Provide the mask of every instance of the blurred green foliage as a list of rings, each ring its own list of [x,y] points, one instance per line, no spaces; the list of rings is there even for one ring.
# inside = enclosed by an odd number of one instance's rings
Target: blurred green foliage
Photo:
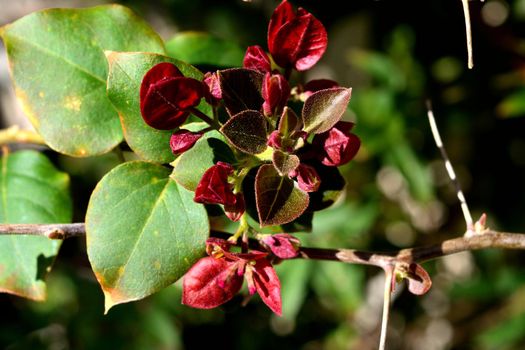
[[[475,217],[486,211],[492,228],[525,233],[525,93],[525,0],[470,2],[474,39],[475,69],[467,70],[463,15],[460,2],[426,1],[354,1],[344,5],[334,0],[318,1],[293,1],[316,15],[328,27],[329,51],[310,76],[332,78],[354,89],[347,118],[356,121],[355,131],[364,144],[356,160],[342,169],[348,184],[342,198],[329,209],[315,214],[312,233],[300,235],[304,245],[384,250],[434,243],[459,235],[464,231],[463,217],[426,123],[425,99],[431,99],[443,139]],[[39,304],[0,294],[0,346],[9,349],[172,349],[228,348],[233,349],[375,349],[378,341],[382,281],[377,279],[378,270],[329,262],[291,261],[277,267],[283,286],[284,317],[276,318],[256,298],[243,307],[242,295],[215,311],[194,310],[180,305],[180,288],[175,285],[145,300],[117,307],[103,317],[103,297],[87,262],[84,243],[75,239],[65,242],[49,280],[48,301]],[[398,286],[388,345],[390,349],[520,349],[525,347],[525,303],[523,253],[491,250],[461,255],[426,264],[435,283],[427,296],[414,297]],[[237,47],[258,44],[265,47],[266,25],[276,1],[163,0],[156,2],[129,0],[121,2],[137,10],[170,39],[176,31],[204,31],[233,49],[224,66],[238,61]],[[81,160],[50,155],[62,170],[71,174],[77,221],[82,221],[88,197],[99,178],[118,162],[113,154]],[[215,68],[208,55],[196,57],[181,47],[181,57],[190,57],[203,70]],[[487,18],[496,13],[504,16],[504,21],[495,27]],[[483,7],[496,2],[501,6],[487,14]],[[167,49],[176,51],[179,44],[169,44]]]

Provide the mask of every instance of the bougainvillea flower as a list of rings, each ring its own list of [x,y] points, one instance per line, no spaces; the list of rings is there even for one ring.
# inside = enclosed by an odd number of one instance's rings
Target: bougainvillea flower
[[[246,253],[234,253],[229,251],[230,245],[223,240],[215,238],[207,241],[207,251],[210,256],[200,259],[185,275],[183,281],[183,290],[182,303],[192,307],[208,309],[218,306],[230,300],[241,288],[243,279],[247,280],[249,294],[258,293],[265,304],[276,314],[281,315],[282,311],[282,306],[280,292],[280,282],[274,268],[266,258],[268,254],[260,251],[253,251]]]
[[[275,10],[270,20],[268,31],[268,48],[273,58],[278,65],[286,68],[290,67],[300,71],[308,70],[319,61],[326,49],[327,45],[327,33],[322,23],[311,14],[301,8],[294,12],[291,4],[284,0]]]
[[[353,123],[341,121],[336,124],[331,129],[326,132],[316,135],[313,140],[313,145],[316,152],[316,158],[325,165],[330,166],[339,166],[347,163],[354,158],[360,147],[360,139],[354,134],[350,132],[354,125]]]
[[[269,58],[265,51],[259,46],[255,45],[256,46],[250,46],[248,47],[243,60],[243,68],[253,69],[259,71],[263,73],[270,72],[271,70],[271,63]]]
[[[236,199],[235,204],[231,205],[225,205],[224,207],[225,215],[231,220],[235,222],[239,220],[241,218],[245,211],[245,204],[244,197],[242,193],[236,193],[235,195]]]
[[[275,149],[280,149],[282,144],[282,137],[281,133],[277,130],[274,130],[270,135],[267,142],[267,145]]]
[[[299,188],[306,192],[314,192],[318,190],[321,183],[321,179],[314,167],[304,164],[300,164],[293,172],[289,174],[291,178],[292,177],[296,177],[298,184]]]
[[[162,130],[171,130],[183,124],[187,118],[192,108],[196,107],[204,95],[205,91],[203,83],[195,79],[184,77],[175,65],[168,63],[160,63],[149,70],[144,77],[141,84],[140,95],[140,103],[141,113],[144,120],[151,127]]]
[[[194,201],[199,203],[212,204],[221,204],[229,206],[235,205],[236,201],[236,197],[233,191],[233,186],[228,181],[228,177],[233,173],[234,169],[229,163],[219,162],[208,169],[203,175],[196,189],[195,194]]]
[[[299,239],[289,234],[282,233],[280,234],[266,235],[260,240],[263,245],[270,250],[273,254],[279,258],[284,259],[289,259],[293,258],[297,256],[299,251],[300,243]]]
[[[280,74],[272,74],[268,72],[265,75],[262,86],[262,96],[264,100],[263,107],[264,116],[270,117],[268,116],[280,115],[290,96],[290,87],[285,77]]]
[[[199,132],[193,132],[186,130],[180,130],[171,135],[170,141],[170,147],[174,155],[180,154],[186,151],[192,147],[203,134]]]
[[[208,90],[205,96],[207,102],[213,105],[217,105],[218,101],[222,98],[222,92],[220,84],[220,79],[217,72],[208,72],[204,75],[203,82],[207,86]]]

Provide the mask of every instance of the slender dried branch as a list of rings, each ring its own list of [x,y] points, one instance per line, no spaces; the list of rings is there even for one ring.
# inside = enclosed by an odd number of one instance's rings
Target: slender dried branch
[[[0,235],[24,235],[43,236],[52,239],[62,239],[85,236],[85,227],[84,223],[75,223],[71,224],[0,224]]]
[[[301,247],[298,258],[317,260],[325,260],[356,264],[372,265],[384,268],[397,262],[411,263],[416,262],[421,262],[464,251],[469,251],[490,248],[525,250],[525,234],[502,232],[486,229],[480,233],[451,239],[433,245],[410,248],[389,252],[375,252],[350,249],[333,249]],[[85,236],[85,223],[74,223],[72,224],[0,224],[0,235],[31,235],[42,236],[54,239],[62,239]],[[212,236],[223,238],[228,238],[231,234],[222,232],[213,231]],[[257,246],[257,241],[252,241],[250,245]]]
[[[469,9],[468,0],[461,0],[464,14],[465,21],[466,39],[467,43],[468,63],[468,69],[472,69],[474,64],[473,60],[472,37],[471,24]]]
[[[0,129],[0,145],[3,145],[11,143],[26,143],[42,145],[46,145],[46,144],[42,137],[34,131],[21,129],[16,125],[10,127],[6,129]]]
[[[445,163],[445,167],[450,178],[455,187],[457,197],[460,203],[463,214],[465,219],[467,230],[469,232],[474,230],[474,224],[466,199],[456,175],[453,167],[442,141],[437,125],[431,105],[431,101],[427,101],[427,114],[429,122],[433,137],[438,148]]]

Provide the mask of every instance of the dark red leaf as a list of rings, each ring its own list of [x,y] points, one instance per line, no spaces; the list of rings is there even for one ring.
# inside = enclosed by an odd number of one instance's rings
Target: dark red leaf
[[[322,133],[327,131],[335,125],[342,117],[346,110],[351,97],[351,89],[343,88],[332,88],[318,91],[309,96],[303,105],[302,116],[304,127],[304,132],[317,134]]]
[[[327,46],[327,34],[325,29],[321,22],[312,15],[303,9],[299,8],[297,14],[293,14],[293,11],[288,3],[282,2],[275,11],[270,22],[268,36],[268,44],[270,52],[276,63],[282,67],[292,67],[299,71],[307,70],[317,63],[324,53]]]
[[[279,173],[280,175],[287,176],[292,172],[296,170],[300,163],[299,157],[293,154],[289,154],[281,151],[277,149],[273,151],[272,157],[272,161],[275,168]]]
[[[258,111],[252,110],[247,110],[239,113],[230,118],[222,127],[221,131],[231,143],[235,147],[243,152],[250,154],[257,154],[263,152],[267,147],[267,130],[265,117]]]
[[[290,259],[296,257],[298,254],[300,242],[297,238],[292,235],[282,233],[284,234],[277,234],[269,235],[265,236],[262,240],[262,244],[268,248],[276,256],[282,259]]]
[[[219,75],[223,101],[228,113],[232,116],[246,110],[260,110],[264,101],[261,95],[262,83],[264,75],[257,71],[249,69],[239,68],[220,70]]]
[[[196,79],[183,77],[177,77],[175,78],[168,78],[156,83],[150,85],[144,99],[141,99],[141,113],[144,120],[151,127],[162,130],[171,130],[183,124],[190,113],[190,109],[197,106],[204,94],[203,84]]]
[[[234,169],[229,163],[219,162],[208,169],[203,175],[195,191],[194,201],[199,203],[212,204],[234,205],[236,201],[236,197],[233,193],[233,186],[228,181],[228,177],[233,173]]]
[[[347,163],[355,157],[360,147],[360,139],[354,134],[350,132],[354,124],[350,122],[344,122],[340,121],[332,128],[326,132],[315,136],[313,140],[313,145],[317,152],[316,156],[324,165],[331,166],[339,166]]]
[[[242,193],[238,193],[234,196],[236,196],[236,200],[234,205],[225,205],[224,208],[225,213],[227,217],[231,220],[235,222],[239,220],[241,218],[245,211],[245,204],[244,197]]]
[[[186,130],[179,130],[172,135],[170,139],[170,147],[173,153],[173,154],[177,155],[182,153],[186,151],[192,147],[197,141],[197,140],[201,138],[203,134],[199,132],[193,132]]]
[[[262,96],[264,100],[263,109],[265,116],[271,116],[280,115],[290,96],[290,87],[286,79],[280,74],[272,74],[268,72],[264,78],[262,88]]]
[[[151,68],[144,76],[141,83],[140,94],[140,101],[144,100],[149,89],[151,85],[160,82],[169,78],[179,77],[183,77],[183,75],[180,71],[173,63],[164,62],[156,65]]]
[[[431,288],[432,284],[430,277],[425,269],[418,264],[412,262],[409,267],[408,276],[406,277],[408,281],[408,288],[411,293],[417,295],[423,295]]]
[[[257,292],[265,304],[275,313],[280,317],[282,314],[281,287],[279,279],[272,265],[265,259],[256,260],[256,264],[253,267],[253,279]]]
[[[235,263],[222,259],[218,259],[211,257],[206,257],[199,260],[186,274],[183,279],[183,287],[182,304],[197,308],[208,309],[216,307],[223,304],[231,299],[240,290],[244,277],[237,275]]]
[[[265,51],[259,46],[255,45],[256,46],[250,46],[248,47],[243,60],[243,66],[244,68],[256,70],[262,73],[271,72],[271,63],[269,58]]]
[[[293,180],[286,176],[280,176],[272,164],[265,164],[260,167],[257,173],[255,183],[256,204],[259,218],[259,222],[261,226],[274,225],[281,225],[292,221],[299,217],[306,209],[309,202],[309,195],[295,186]]]
[[[278,128],[279,132],[286,137],[291,137],[300,136],[296,134],[301,131],[302,127],[302,122],[297,116],[293,110],[288,107],[284,107],[281,117],[279,121]]]

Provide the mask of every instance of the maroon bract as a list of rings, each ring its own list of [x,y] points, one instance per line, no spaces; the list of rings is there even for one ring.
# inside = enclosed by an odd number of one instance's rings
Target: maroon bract
[[[271,250],[272,253],[279,258],[284,259],[290,259],[296,257],[298,254],[300,243],[299,239],[289,234],[281,233],[283,234],[279,234],[267,235],[262,238],[261,243],[266,247]]]
[[[220,305],[231,299],[241,289],[243,277],[247,280],[248,289],[250,294],[258,293],[265,304],[276,314],[281,315],[282,309],[279,279],[273,267],[266,258],[268,253],[253,250],[248,253],[234,253],[229,251],[230,245],[224,240],[214,238],[207,241],[207,251],[210,256],[199,260],[186,274],[183,281],[183,296],[182,303],[197,308],[212,308]]]
[[[340,121],[336,125],[326,132],[316,135],[313,140],[313,144],[316,151],[316,156],[319,161],[328,166],[339,166],[347,163],[354,158],[360,147],[360,139],[354,134],[350,132],[354,125],[353,123]]]
[[[142,81],[140,92],[140,103],[141,113],[144,120],[151,127],[162,130],[171,130],[183,124],[186,120],[192,108],[196,107],[199,103],[205,92],[202,82],[192,78],[184,77],[176,67],[170,63],[160,63],[152,68],[147,72]]]
[[[205,171],[197,187],[195,193],[194,201],[199,203],[212,204],[221,204],[229,206],[235,205],[236,201],[236,197],[233,192],[233,186],[228,181],[228,177],[233,173],[234,169],[229,163],[219,162]]]
[[[323,24],[311,14],[301,8],[294,12],[291,4],[284,0],[275,10],[271,18],[268,29],[268,47],[271,54],[276,63],[282,67],[289,68],[294,68],[299,71],[307,70],[317,63],[324,53],[327,46],[327,34]]]
[[[222,259],[217,259],[213,257],[206,257],[201,259],[195,264],[191,268],[184,277],[183,284],[182,304],[197,308],[208,309],[216,307],[221,305],[233,298],[238,292],[242,286],[243,276],[237,274],[236,268],[233,263]]]
[[[290,175],[292,177],[296,177],[299,186],[303,191],[308,192],[314,192],[318,190],[321,183],[321,179],[314,167],[304,164],[300,164]]]
[[[263,107],[264,115],[268,117],[271,116],[280,115],[290,96],[290,87],[285,77],[280,74],[272,74],[268,72],[264,78],[262,88],[262,96],[264,100]]]
[[[208,102],[213,105],[216,105],[221,98],[222,100],[222,91],[220,86],[220,82],[219,78],[218,73],[207,72],[204,76],[203,82],[208,88],[208,92],[205,97]]]
[[[193,132],[186,130],[179,130],[172,135],[170,139],[170,147],[172,151],[175,155],[181,154],[189,149],[202,137],[202,133],[197,132]]]
[[[327,79],[316,79],[310,81],[304,85],[302,94],[303,98],[307,98],[308,97],[315,92],[322,90],[327,89],[338,87],[339,87],[339,84],[335,81]]]
[[[248,47],[243,60],[243,68],[253,69],[259,71],[263,73],[270,72],[271,70],[271,63],[269,58],[265,51],[259,46],[255,45],[256,46],[250,46]]]

